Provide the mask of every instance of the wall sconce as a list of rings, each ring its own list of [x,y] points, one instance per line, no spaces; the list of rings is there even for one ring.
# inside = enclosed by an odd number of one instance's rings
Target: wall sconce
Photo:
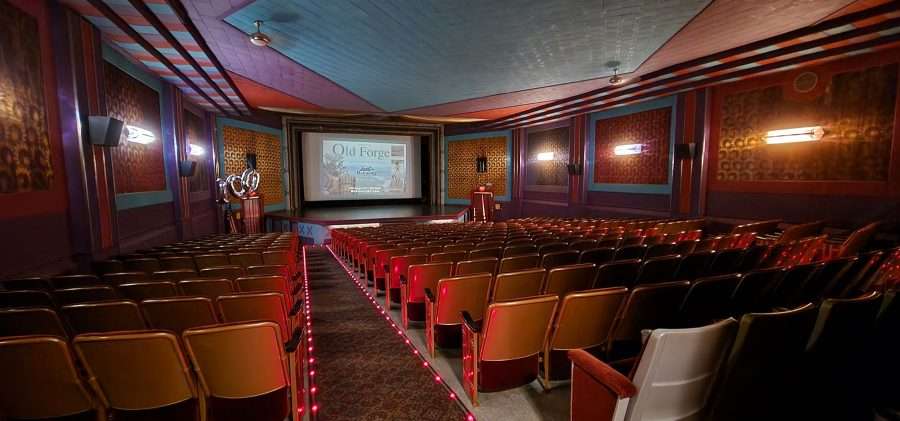
[[[817,141],[823,138],[824,134],[824,129],[820,126],[812,126],[808,127],[795,128],[787,129],[783,129],[768,131],[766,135],[766,144],[779,144]]]
[[[202,147],[198,145],[193,144],[189,144],[189,155],[194,156],[201,156],[205,155],[205,149]]]
[[[537,154],[537,160],[540,161],[549,161],[553,160],[555,156],[553,152],[543,152]]]
[[[126,140],[130,142],[147,145],[155,141],[156,139],[155,135],[150,131],[136,126],[130,125],[126,126],[127,131]]]
[[[643,150],[643,144],[626,144],[624,145],[618,145],[614,147],[614,155],[619,156],[632,155],[641,154]]]
[[[118,146],[125,130],[125,126],[124,121],[107,116],[89,116],[88,125],[88,131],[90,140],[92,145],[110,147],[114,147]]]

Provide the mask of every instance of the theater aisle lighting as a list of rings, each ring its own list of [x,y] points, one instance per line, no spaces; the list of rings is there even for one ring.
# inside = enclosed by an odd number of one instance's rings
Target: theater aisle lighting
[[[317,400],[318,390],[316,374],[316,360],[314,357],[314,346],[312,322],[311,299],[309,284],[307,261],[307,246],[302,246],[303,286],[304,308],[303,306],[306,336],[306,355],[308,359],[307,364],[307,381],[309,389],[309,404],[310,408],[309,417],[310,420],[316,420],[320,407]],[[302,407],[297,412],[302,412]],[[300,415],[302,420],[302,413]]]
[[[643,144],[625,144],[623,145],[618,145],[614,147],[614,155],[618,156],[635,155],[643,153]]]
[[[824,137],[824,129],[820,126],[809,126],[811,127],[806,127],[783,129],[768,131],[766,135],[766,144],[780,144],[818,141]]]
[[[540,161],[550,161],[554,159],[554,152],[543,152],[537,154],[537,160]]]
[[[191,144],[189,146],[189,154],[192,156],[203,156],[205,153],[205,149],[199,145]]]
[[[130,142],[141,144],[150,144],[156,140],[154,133],[148,130],[136,126],[130,125],[126,125],[127,131],[126,140]]]
[[[393,321],[388,311],[383,308],[369,291],[366,285],[365,281],[360,280],[356,273],[354,273],[330,246],[325,246],[347,273],[351,279],[374,307],[376,312],[383,318],[404,342],[412,354],[419,359],[423,368],[429,371],[435,382],[441,385],[445,390],[449,399],[458,405],[466,412],[465,421],[475,421],[475,416],[466,408],[457,395],[425,357],[412,343],[410,339],[402,329],[401,326]]]

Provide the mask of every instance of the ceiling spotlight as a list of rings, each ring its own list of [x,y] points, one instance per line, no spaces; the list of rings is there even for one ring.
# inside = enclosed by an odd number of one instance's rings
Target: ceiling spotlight
[[[618,85],[624,82],[625,81],[622,77],[618,75],[618,68],[614,68],[614,74],[613,76],[609,78],[608,83],[611,85]]]
[[[272,42],[269,36],[261,32],[261,26],[264,21],[258,20],[254,22],[256,28],[256,32],[252,33],[249,37],[252,44],[261,47],[267,46]]]

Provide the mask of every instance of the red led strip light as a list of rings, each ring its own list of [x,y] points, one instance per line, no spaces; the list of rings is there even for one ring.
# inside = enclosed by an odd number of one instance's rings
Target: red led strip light
[[[312,324],[311,297],[309,285],[307,262],[307,246],[303,245],[302,249],[303,281],[304,306],[306,339],[307,353],[307,380],[309,388],[310,412],[309,414],[310,420],[316,420],[320,406],[317,401],[317,395],[318,389],[315,374],[316,360],[313,355],[314,347]]]

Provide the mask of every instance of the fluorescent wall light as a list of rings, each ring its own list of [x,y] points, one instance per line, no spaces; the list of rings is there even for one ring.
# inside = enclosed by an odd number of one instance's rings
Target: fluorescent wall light
[[[142,144],[148,144],[154,142],[156,139],[155,135],[151,131],[135,126],[127,125],[127,134],[126,139],[127,141]]]
[[[554,159],[554,152],[543,152],[537,154],[537,160],[540,161],[549,161]]]
[[[192,156],[202,156],[205,154],[205,150],[203,147],[193,144],[189,144],[189,154]]]
[[[776,130],[768,131],[766,135],[766,144],[777,144],[818,141],[824,136],[824,129],[820,126],[812,126],[810,127],[806,127]]]
[[[643,150],[643,144],[627,144],[623,145],[618,145],[614,147],[614,154],[618,156],[628,155],[632,155],[641,154]]]

